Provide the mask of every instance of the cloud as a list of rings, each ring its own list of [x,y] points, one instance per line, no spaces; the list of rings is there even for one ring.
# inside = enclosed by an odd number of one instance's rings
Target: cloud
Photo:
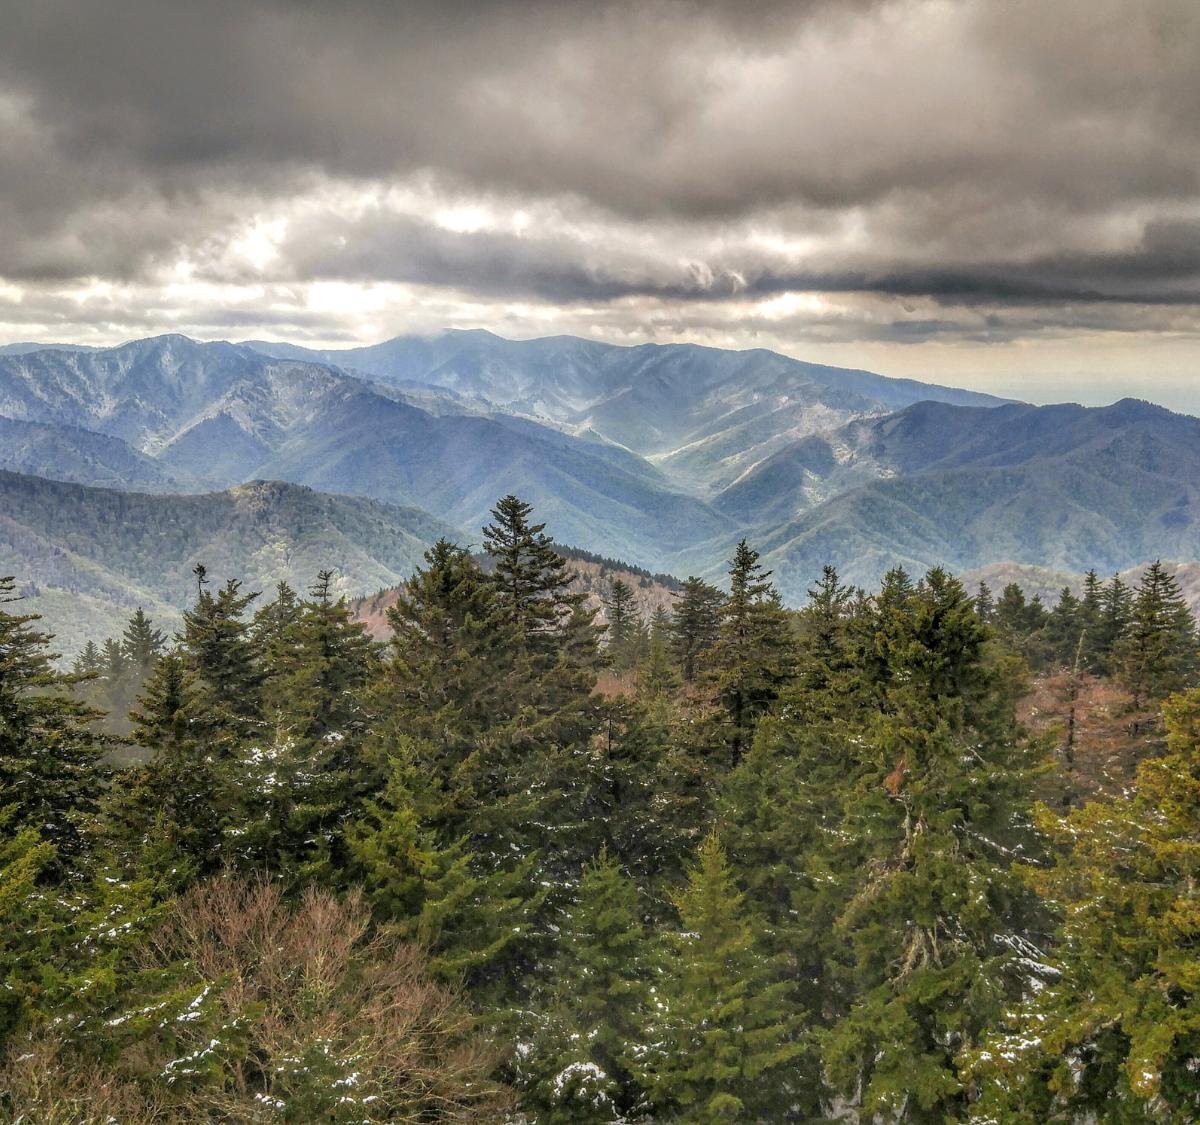
[[[0,65],[0,279],[21,293],[3,309],[7,325],[128,333],[183,323],[273,328],[329,338],[416,323],[415,313],[387,301],[421,302],[457,323],[579,325],[610,334],[725,333],[725,343],[779,337],[785,308],[793,341],[1005,343],[1049,334],[1135,332],[1197,336],[1200,309],[1200,10],[1192,0],[839,0],[717,3],[710,0],[425,0],[324,5],[306,0],[114,0],[101,6],[44,0],[6,12]],[[368,309],[312,310],[333,291],[357,293]],[[799,292],[823,298],[762,313],[773,297]]]

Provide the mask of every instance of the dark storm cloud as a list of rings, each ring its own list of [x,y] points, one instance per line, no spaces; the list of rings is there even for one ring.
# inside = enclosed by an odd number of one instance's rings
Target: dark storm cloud
[[[493,1],[316,4],[285,0],[114,0],[101,4],[43,0],[7,6],[0,46],[0,277],[41,284],[78,278],[145,281],[186,252],[226,278],[233,267],[219,264],[221,240],[240,219],[331,182],[372,188],[419,176],[459,193],[501,193],[506,199],[564,200],[590,231],[450,231],[417,215],[380,211],[359,218],[317,208],[292,219],[266,280],[402,281],[553,302],[653,299],[701,302],[801,290],[916,296],[962,305],[1196,304],[1200,287],[1200,7],[1191,0],[893,0],[889,3]],[[744,234],[761,222],[782,236],[818,236],[809,251],[768,250]],[[863,235],[826,238],[839,217]]]

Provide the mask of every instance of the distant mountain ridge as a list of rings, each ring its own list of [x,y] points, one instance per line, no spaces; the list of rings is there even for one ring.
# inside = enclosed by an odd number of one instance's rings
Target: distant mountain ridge
[[[217,488],[256,478],[277,479],[429,509],[469,537],[477,534],[496,498],[512,490],[523,494],[556,523],[562,535],[590,549],[625,555],[641,564],[659,565],[665,552],[678,542],[697,543],[731,533],[734,523],[673,484],[662,471],[630,451],[593,436],[574,436],[523,418],[456,403],[451,392],[390,389],[320,363],[268,356],[242,345],[199,343],[180,336],[164,336],[98,351],[70,352],[52,349],[0,357],[0,418],[57,427],[58,457],[32,454],[12,461],[12,467],[90,484],[129,485],[178,490],[181,481]],[[86,432],[110,438],[108,464],[98,464]],[[115,480],[110,467],[122,456],[112,441],[125,443],[129,477]],[[161,468],[161,480],[154,480],[147,457]]]
[[[455,530],[421,511],[354,497],[325,495],[295,484],[255,481],[221,492],[192,495],[155,495],[88,487],[0,471],[0,573],[17,577],[32,612],[41,612],[67,652],[74,651],[83,640],[113,631],[138,604],[166,624],[173,625],[195,592],[190,572],[198,561],[205,564],[216,583],[233,576],[250,588],[266,590],[282,579],[303,590],[323,567],[336,571],[336,588],[348,595],[395,584],[412,572],[430,542]]]
[[[0,469],[106,488],[182,495],[265,478],[426,511],[456,538],[473,547],[497,497],[512,491],[530,500],[556,539],[651,570],[719,578],[740,536],[760,547],[788,602],[799,602],[826,562],[836,564],[848,580],[870,587],[893,564],[919,572],[935,564],[966,572],[1000,562],[1073,574],[1093,566],[1111,573],[1160,557],[1200,559],[1200,420],[1131,399],[1107,407],[1037,406],[812,364],[760,350],[729,352],[683,344],[624,347],[568,337],[510,342],[484,332],[453,332],[430,338],[400,338],[369,348],[317,352],[294,345],[205,343],[168,335],[102,350],[20,347],[0,355]]]
[[[737,486],[738,495],[719,498],[718,507],[739,502],[749,521],[760,520],[752,535],[777,573],[786,598],[798,599],[825,561],[836,565],[854,582],[870,586],[893,564],[919,572],[935,564],[961,572],[1002,560],[1070,572],[1123,570],[1159,556],[1183,560],[1200,558],[1200,420],[1131,399],[1106,408],[1007,406],[994,411],[918,406],[853,432],[857,445],[836,459],[824,478],[845,472],[847,487],[781,521],[778,497],[789,494],[778,479],[816,461],[810,446],[797,461],[782,454]],[[874,479],[854,485],[855,472]],[[910,435],[897,448],[896,434]],[[776,478],[772,485],[754,477]]]
[[[973,405],[994,405],[1004,401],[984,394],[804,362],[763,349],[731,351],[690,344],[616,345],[566,336],[511,341],[482,330],[452,331],[431,337],[400,337],[368,347],[314,351],[256,340],[248,345],[269,354],[327,362],[392,385],[429,384],[477,398],[507,410],[597,434],[654,461],[681,483],[700,490],[721,487],[788,440],[834,427],[860,415],[886,412],[926,399]]]

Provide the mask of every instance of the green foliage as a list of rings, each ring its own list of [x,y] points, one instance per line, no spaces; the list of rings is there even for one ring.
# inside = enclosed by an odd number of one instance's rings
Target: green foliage
[[[74,699],[71,689],[80,681],[75,677],[57,672],[49,645],[51,637],[36,630],[37,615],[10,613],[5,607],[18,601],[13,578],[0,577],[0,797],[10,812],[12,829],[33,828],[54,846],[63,861],[84,849],[84,828],[102,791],[105,772],[99,760],[104,746],[92,727],[98,713]]]
[[[709,691],[719,713],[715,736],[723,745],[716,753],[720,761],[735,764],[749,746],[758,720],[768,710],[793,672],[794,644],[787,615],[770,580],[771,573],[760,564],[758,553],[741,540],[730,566],[730,594],[722,605],[717,635],[709,653]]]
[[[563,923],[561,945],[545,984],[537,987],[535,1016],[523,1029],[516,1065],[519,1082],[530,1091],[526,1102],[542,1122],[626,1121],[649,1108],[643,1082],[644,1036],[651,1021],[652,971],[647,938],[640,920],[637,889],[605,850],[597,859],[583,869],[575,900]]]
[[[676,599],[672,614],[670,635],[673,654],[686,683],[692,684],[706,663],[707,655],[716,642],[719,630],[721,609],[725,599],[720,589],[692,575],[685,582],[681,590],[673,595]]]
[[[1132,602],[1128,622],[1112,654],[1119,678],[1133,696],[1135,710],[1147,702],[1157,702],[1193,683],[1200,666],[1200,640],[1197,636],[1196,624],[1180,592],[1178,582],[1156,561],[1144,573]]]
[[[657,995],[659,1012],[652,1027],[653,1047],[646,1050],[646,1063],[654,1105],[685,1120],[699,1122],[777,1119],[788,1109],[799,1075],[790,1072],[805,1049],[786,997],[787,984],[778,980],[778,968],[760,947],[741,893],[736,889],[724,851],[715,833],[703,841],[686,885],[676,898],[681,930],[670,936],[669,954]]]
[[[1027,868],[1026,877],[1059,919],[1048,964],[1036,966],[1040,980],[1005,1017],[1002,1028],[967,1056],[968,1067],[981,1088],[979,1117],[1008,1120],[1191,1121],[1200,1115],[1200,1086],[1195,1061],[1200,1050],[1200,964],[1195,953],[1200,927],[1196,883],[1200,870],[1200,691],[1174,698],[1166,707],[1167,754],[1142,763],[1132,792],[1093,802],[1062,816],[1042,807],[1038,823],[1058,847],[1052,866]]]
[[[70,676],[57,672],[34,617],[0,611],[0,981],[0,1113],[36,1120],[501,1120],[511,1106],[487,1075],[513,1081],[528,1121],[1077,1120],[1192,1120],[1198,1107],[1194,876],[1200,781],[1200,697],[1167,701],[1167,757],[1142,763],[1136,790],[1066,813],[1032,812],[1044,752],[1015,719],[1028,667],[1119,674],[1145,705],[1196,681],[1196,630],[1165,567],[1150,567],[1134,596],[1118,579],[1063,591],[1049,612],[1015,586],[974,597],[936,568],[917,583],[897,568],[869,595],[826,568],[800,611],[787,612],[755,550],[739,544],[727,596],[695,578],[643,624],[624,578],[608,583],[608,646],[566,564],[522,500],[497,504],[483,562],[443,539],[430,548],[388,613],[389,643],[373,643],[323,569],[304,598],[283,582],[263,606],[235,580],[214,587],[198,566],[195,599],[171,645],[140,611],[118,638],[84,647]],[[91,700],[127,708],[140,763],[106,777]],[[461,986],[506,1055],[482,1047],[454,989]]]

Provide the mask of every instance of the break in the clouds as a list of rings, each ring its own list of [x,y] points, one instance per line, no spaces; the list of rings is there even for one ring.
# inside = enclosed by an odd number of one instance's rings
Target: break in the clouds
[[[619,340],[690,338],[728,346],[767,344],[801,355],[1051,397],[1099,398],[1134,391],[1200,410],[1200,393],[1191,390],[1200,341],[1200,14],[1194,0],[818,0],[764,3],[685,0],[316,4],[292,0],[112,0],[94,4],[45,0],[6,6],[0,51],[0,336],[100,342],[164,329],[335,342],[473,324],[520,336],[566,331]]]

